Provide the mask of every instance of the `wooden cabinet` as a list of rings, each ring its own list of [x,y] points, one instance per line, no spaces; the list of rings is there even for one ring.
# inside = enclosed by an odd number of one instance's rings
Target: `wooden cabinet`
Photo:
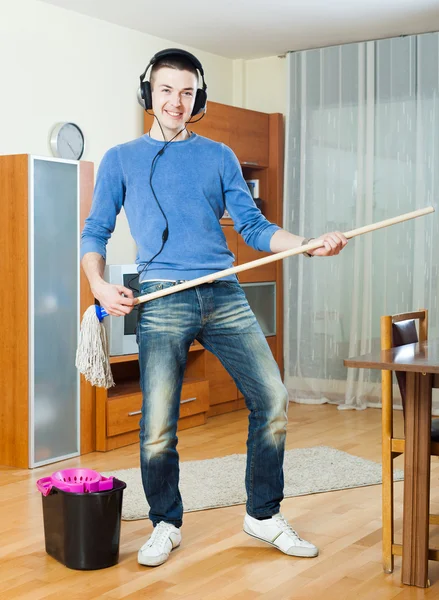
[[[268,167],[269,161],[269,115],[265,113],[239,108],[234,108],[230,112],[230,123],[231,127],[230,146],[234,151],[240,162],[243,167]],[[230,110],[231,107],[226,107]]]

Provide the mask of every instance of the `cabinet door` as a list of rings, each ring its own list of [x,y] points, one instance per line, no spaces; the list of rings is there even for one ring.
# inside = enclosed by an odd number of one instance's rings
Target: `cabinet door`
[[[231,113],[230,120],[230,143],[242,166],[268,166],[269,160],[269,116],[268,114],[235,107]]]
[[[232,145],[230,134],[231,125],[230,124],[233,107],[208,101],[206,115],[197,123],[189,124],[188,129],[193,131],[199,135],[206,137],[215,141],[223,143],[228,146]]]
[[[194,132],[219,142],[222,142],[232,148],[242,165],[255,166],[268,166],[269,160],[269,114],[221,104],[208,101],[206,115],[199,123],[188,125]]]
[[[30,388],[30,410],[31,432],[30,463],[31,467],[79,454],[79,376],[75,367],[79,314],[78,298],[79,278],[78,243],[79,238],[78,215],[78,163],[31,157],[32,195],[30,206],[30,236],[31,258],[29,267],[31,271],[30,352],[31,383]]]

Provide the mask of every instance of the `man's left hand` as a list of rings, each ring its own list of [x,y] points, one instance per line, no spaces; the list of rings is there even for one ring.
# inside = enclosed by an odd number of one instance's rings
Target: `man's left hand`
[[[324,246],[320,248],[314,250],[310,250],[309,253],[313,256],[331,256],[338,255],[348,242],[347,238],[345,237],[343,233],[336,231],[338,232],[333,232],[322,235],[315,239],[315,241],[321,240],[324,242]]]

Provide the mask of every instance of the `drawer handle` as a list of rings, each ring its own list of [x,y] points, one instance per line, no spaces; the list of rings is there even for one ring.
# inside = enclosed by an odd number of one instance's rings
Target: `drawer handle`
[[[241,165],[251,165],[258,166],[259,163],[256,161],[242,161]]]
[[[184,400],[181,401],[180,404],[188,403],[189,402],[196,401],[196,399],[198,398],[195,397],[191,398]]]

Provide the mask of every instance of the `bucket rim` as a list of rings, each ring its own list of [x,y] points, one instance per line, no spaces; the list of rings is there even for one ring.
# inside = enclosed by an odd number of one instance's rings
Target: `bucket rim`
[[[42,496],[43,498],[52,495],[54,489],[58,493],[78,497],[82,497],[87,496],[91,497],[96,496],[109,495],[112,493],[126,489],[127,484],[121,480],[113,476],[113,488],[109,490],[93,492],[71,492],[60,489],[56,487],[56,484],[53,485],[48,496]],[[114,484],[119,484],[115,490]]]

